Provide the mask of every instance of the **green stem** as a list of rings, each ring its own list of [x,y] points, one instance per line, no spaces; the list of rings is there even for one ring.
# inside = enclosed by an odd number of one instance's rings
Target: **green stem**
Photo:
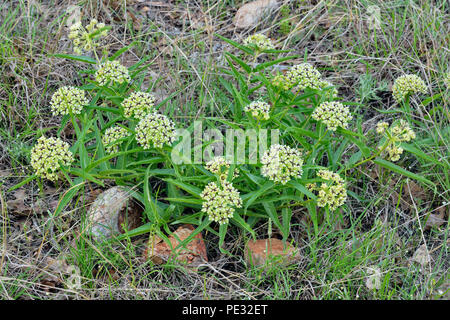
[[[381,149],[373,155],[370,157],[366,159],[361,161],[353,166],[352,165],[352,169],[369,161],[370,161],[381,154],[389,145],[391,142],[391,140],[387,140]]]

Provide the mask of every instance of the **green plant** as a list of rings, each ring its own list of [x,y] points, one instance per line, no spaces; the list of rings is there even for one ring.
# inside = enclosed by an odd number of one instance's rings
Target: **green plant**
[[[48,178],[69,183],[70,187],[61,200],[54,216],[58,214],[84,186],[87,181],[103,186],[105,180],[112,180],[118,185],[128,186],[132,195],[144,205],[144,225],[123,235],[119,239],[154,231],[159,237],[168,240],[163,231],[170,233],[169,225],[187,223],[199,226],[180,246],[185,245],[197,234],[205,229],[218,236],[221,251],[230,223],[255,238],[255,227],[259,222],[270,220],[281,233],[285,242],[290,237],[293,208],[305,207],[313,224],[312,234],[317,238],[325,227],[332,227],[342,220],[346,209],[345,200],[349,196],[359,200],[361,196],[347,190],[353,182],[354,169],[371,161],[383,168],[417,180],[433,188],[431,181],[383,158],[385,149],[391,144],[385,143],[380,147],[363,133],[360,120],[352,108],[361,106],[355,103],[338,101],[336,88],[322,77],[319,71],[307,62],[291,67],[286,74],[273,74],[272,67],[298,57],[282,55],[290,51],[274,49],[269,39],[260,35],[249,37],[243,45],[217,35],[243,54],[225,53],[228,65],[219,81],[232,104],[228,110],[223,111],[224,117],[210,117],[201,119],[220,136],[224,128],[235,129],[227,142],[227,158],[212,157],[208,163],[195,161],[198,154],[211,154],[215,140],[202,139],[191,148],[190,137],[198,134],[195,123],[176,123],[162,111],[170,97],[157,104],[150,93],[140,91],[144,80],[145,58],[127,69],[116,60],[132,45],[123,48],[110,56],[98,57],[93,44],[95,59],[87,56],[59,54],[58,57],[84,62],[93,67],[82,71],[87,75],[85,85],[62,91],[66,94],[52,100],[52,108],[63,116],[55,136],[59,137],[66,126],[72,125],[77,139],[69,149],[60,140],[52,141],[60,150],[63,145],[65,157],[52,153],[53,147],[47,147],[43,154],[38,147],[32,150],[33,158],[38,157],[44,168],[11,189],[17,188],[34,179]],[[258,145],[251,139],[264,137],[268,130],[278,130],[279,136],[271,136],[270,147]],[[428,157],[423,152],[403,142],[402,147],[420,157]],[[256,63],[264,55],[266,62]],[[237,136],[239,142],[235,149],[234,140]],[[156,181],[159,188],[153,189]],[[255,154],[261,155],[253,161]]]

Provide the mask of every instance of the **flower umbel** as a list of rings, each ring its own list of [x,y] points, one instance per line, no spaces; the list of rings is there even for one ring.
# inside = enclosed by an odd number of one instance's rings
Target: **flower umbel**
[[[114,82],[121,83],[130,81],[130,77],[128,71],[128,70],[125,66],[121,65],[119,61],[115,60],[113,61],[107,61],[101,64],[95,74],[95,78],[98,83],[103,86],[110,82]]]
[[[89,102],[85,95],[85,91],[74,87],[68,86],[63,86],[58,89],[52,96],[50,104],[52,111],[53,115],[80,114],[84,106],[88,105]]]
[[[155,148],[162,148],[164,143],[170,145],[174,142],[176,134],[175,123],[167,117],[163,115],[155,113],[149,113],[142,119],[140,121],[136,127],[136,139],[139,144],[145,149],[149,149],[152,142]]]
[[[347,128],[349,122],[352,118],[349,108],[345,106],[339,102],[331,101],[333,102],[324,102],[317,107],[312,114],[312,118],[316,120],[316,121],[320,121],[326,124],[329,130],[336,131],[338,126],[343,128]]]
[[[415,75],[404,75],[397,78],[394,83],[392,90],[394,99],[399,103],[404,100],[407,95],[414,93],[427,93],[427,88],[424,81],[419,77]]]
[[[204,200],[202,206],[202,211],[208,214],[210,220],[223,224],[228,223],[229,220],[233,215],[235,211],[235,207],[239,208],[242,207],[242,202],[238,190],[229,182],[223,179],[220,186],[214,182],[210,182],[204,189],[200,196]]]
[[[116,141],[118,140],[125,137],[129,135],[128,131],[126,129],[119,126],[114,126],[116,127],[112,127],[105,130],[105,133],[102,138],[102,142],[105,147],[107,153],[112,154],[116,154],[119,150],[119,148],[120,142]]]
[[[74,52],[77,54],[82,54],[83,51],[90,51],[99,45],[98,40],[102,37],[107,35],[108,31],[107,29],[101,30],[105,27],[105,23],[99,23],[96,19],[92,19],[86,28],[82,26],[81,22],[77,22],[70,27],[69,39],[72,39],[74,47]]]
[[[328,170],[318,170],[317,176],[321,178],[327,182],[322,182],[319,187],[315,184],[306,185],[310,191],[316,191],[318,194],[317,205],[320,207],[325,207],[329,204],[329,208],[333,211],[344,204],[347,197],[347,193],[345,187],[345,182],[339,175]]]
[[[262,51],[267,50],[274,49],[274,46],[269,38],[262,34],[255,34],[248,37],[244,40],[244,44],[247,45],[251,45],[255,46],[258,51]]]
[[[267,120],[269,119],[270,105],[267,103],[263,101],[254,101],[244,107],[244,111],[247,112],[251,113],[253,117],[259,120],[262,119]]]
[[[133,92],[129,97],[122,102],[122,105],[124,109],[124,113],[125,117],[129,118],[134,117],[138,119],[144,118],[147,114],[151,112],[154,106],[155,98],[152,94],[144,92]]]
[[[302,170],[303,160],[300,151],[285,145],[280,145],[276,144],[271,146],[269,150],[265,152],[261,160],[262,165],[261,174],[266,177],[275,182],[279,182],[282,184],[286,184],[292,177],[296,177],[300,178],[302,174]]]
[[[416,138],[416,136],[413,130],[410,128],[408,123],[404,120],[401,120],[397,123],[393,124],[388,128],[389,124],[386,122],[378,122],[376,132],[383,135],[387,140],[384,151],[382,155],[391,161],[399,161],[400,157],[403,152],[403,148],[400,147],[400,143],[404,141],[408,142]]]
[[[68,166],[73,162],[73,156],[69,149],[69,144],[58,138],[46,138],[43,136],[38,139],[37,144],[31,149],[31,165],[35,170],[37,175],[52,181],[58,180],[57,172],[61,167],[61,165]]]
[[[221,181],[222,180],[226,180],[227,179],[229,170],[231,165],[230,161],[226,160],[223,156],[218,156],[213,158],[213,159],[206,163],[206,169],[211,172],[219,176]],[[236,178],[238,176],[239,172],[237,168],[236,167],[233,173],[232,179]]]
[[[309,63],[301,63],[303,64],[296,65],[290,68],[290,69],[286,74],[286,80],[290,83],[291,87],[297,86],[298,90],[303,90],[306,88],[311,88],[316,89],[320,87],[321,76],[320,72],[316,69]]]

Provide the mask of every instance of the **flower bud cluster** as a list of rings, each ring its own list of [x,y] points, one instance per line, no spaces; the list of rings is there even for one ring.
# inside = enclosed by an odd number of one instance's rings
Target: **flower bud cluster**
[[[71,151],[69,151],[69,144],[58,138],[46,138],[43,136],[38,139],[37,144],[31,149],[31,166],[35,169],[36,175],[40,176],[49,180],[54,181],[58,180],[58,172],[61,166],[69,166],[73,161],[73,156]]]
[[[329,130],[336,131],[338,127],[347,128],[349,121],[353,118],[348,107],[339,102],[332,101],[330,102],[324,102],[317,107],[312,114],[312,118],[316,120],[316,121],[320,121],[326,124]]]
[[[97,70],[95,74],[95,78],[98,83],[102,86],[106,85],[109,82],[115,82],[120,84],[124,82],[128,82],[131,80],[129,75],[128,70],[125,66],[121,65],[119,61],[116,60],[112,61],[107,61],[101,64]]]
[[[280,145],[276,144],[271,146],[269,150],[265,152],[261,160],[262,165],[261,174],[266,177],[275,182],[278,182],[285,185],[292,177],[300,178],[302,174],[302,170],[303,160],[300,151],[285,145]]]
[[[150,149],[152,143],[155,148],[162,148],[164,143],[170,145],[175,141],[176,131],[174,122],[164,115],[159,114],[155,113],[149,113],[142,119],[141,119],[136,127],[136,139],[139,144],[145,149]]]
[[[129,118],[133,117],[139,119],[144,118],[147,114],[151,112],[154,106],[155,98],[152,94],[144,92],[133,92],[129,97],[122,102],[122,105],[124,109],[124,113],[125,117]]]
[[[88,105],[89,103],[88,99],[86,98],[85,91],[74,87],[68,86],[63,86],[58,89],[52,96],[50,104],[52,111],[53,115],[80,114],[84,106]]]
[[[405,99],[405,97],[413,93],[427,93],[427,88],[424,81],[419,77],[415,75],[403,75],[396,79],[392,88],[393,96],[395,100],[399,103]]]

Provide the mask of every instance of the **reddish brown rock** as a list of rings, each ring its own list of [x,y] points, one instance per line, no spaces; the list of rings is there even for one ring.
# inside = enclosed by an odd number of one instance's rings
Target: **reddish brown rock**
[[[254,241],[250,240],[247,244],[245,250],[245,259],[247,263],[255,266],[262,265],[269,259],[272,261],[277,261],[285,265],[293,263],[301,259],[300,253],[298,248],[294,247],[288,243],[284,246],[283,241],[273,238],[268,239],[263,239]]]
[[[189,266],[194,267],[204,262],[208,262],[206,251],[206,247],[200,232],[187,244],[185,248],[180,247],[174,253],[173,249],[177,247],[180,242],[178,240],[183,241],[196,229],[191,225],[184,225],[180,227],[169,237],[170,245],[157,236],[155,236],[150,240],[148,245],[144,252],[144,260],[151,259],[154,264],[161,264],[169,260],[171,256],[175,257],[178,261],[185,263]],[[179,240],[174,236],[176,235],[179,239]]]

